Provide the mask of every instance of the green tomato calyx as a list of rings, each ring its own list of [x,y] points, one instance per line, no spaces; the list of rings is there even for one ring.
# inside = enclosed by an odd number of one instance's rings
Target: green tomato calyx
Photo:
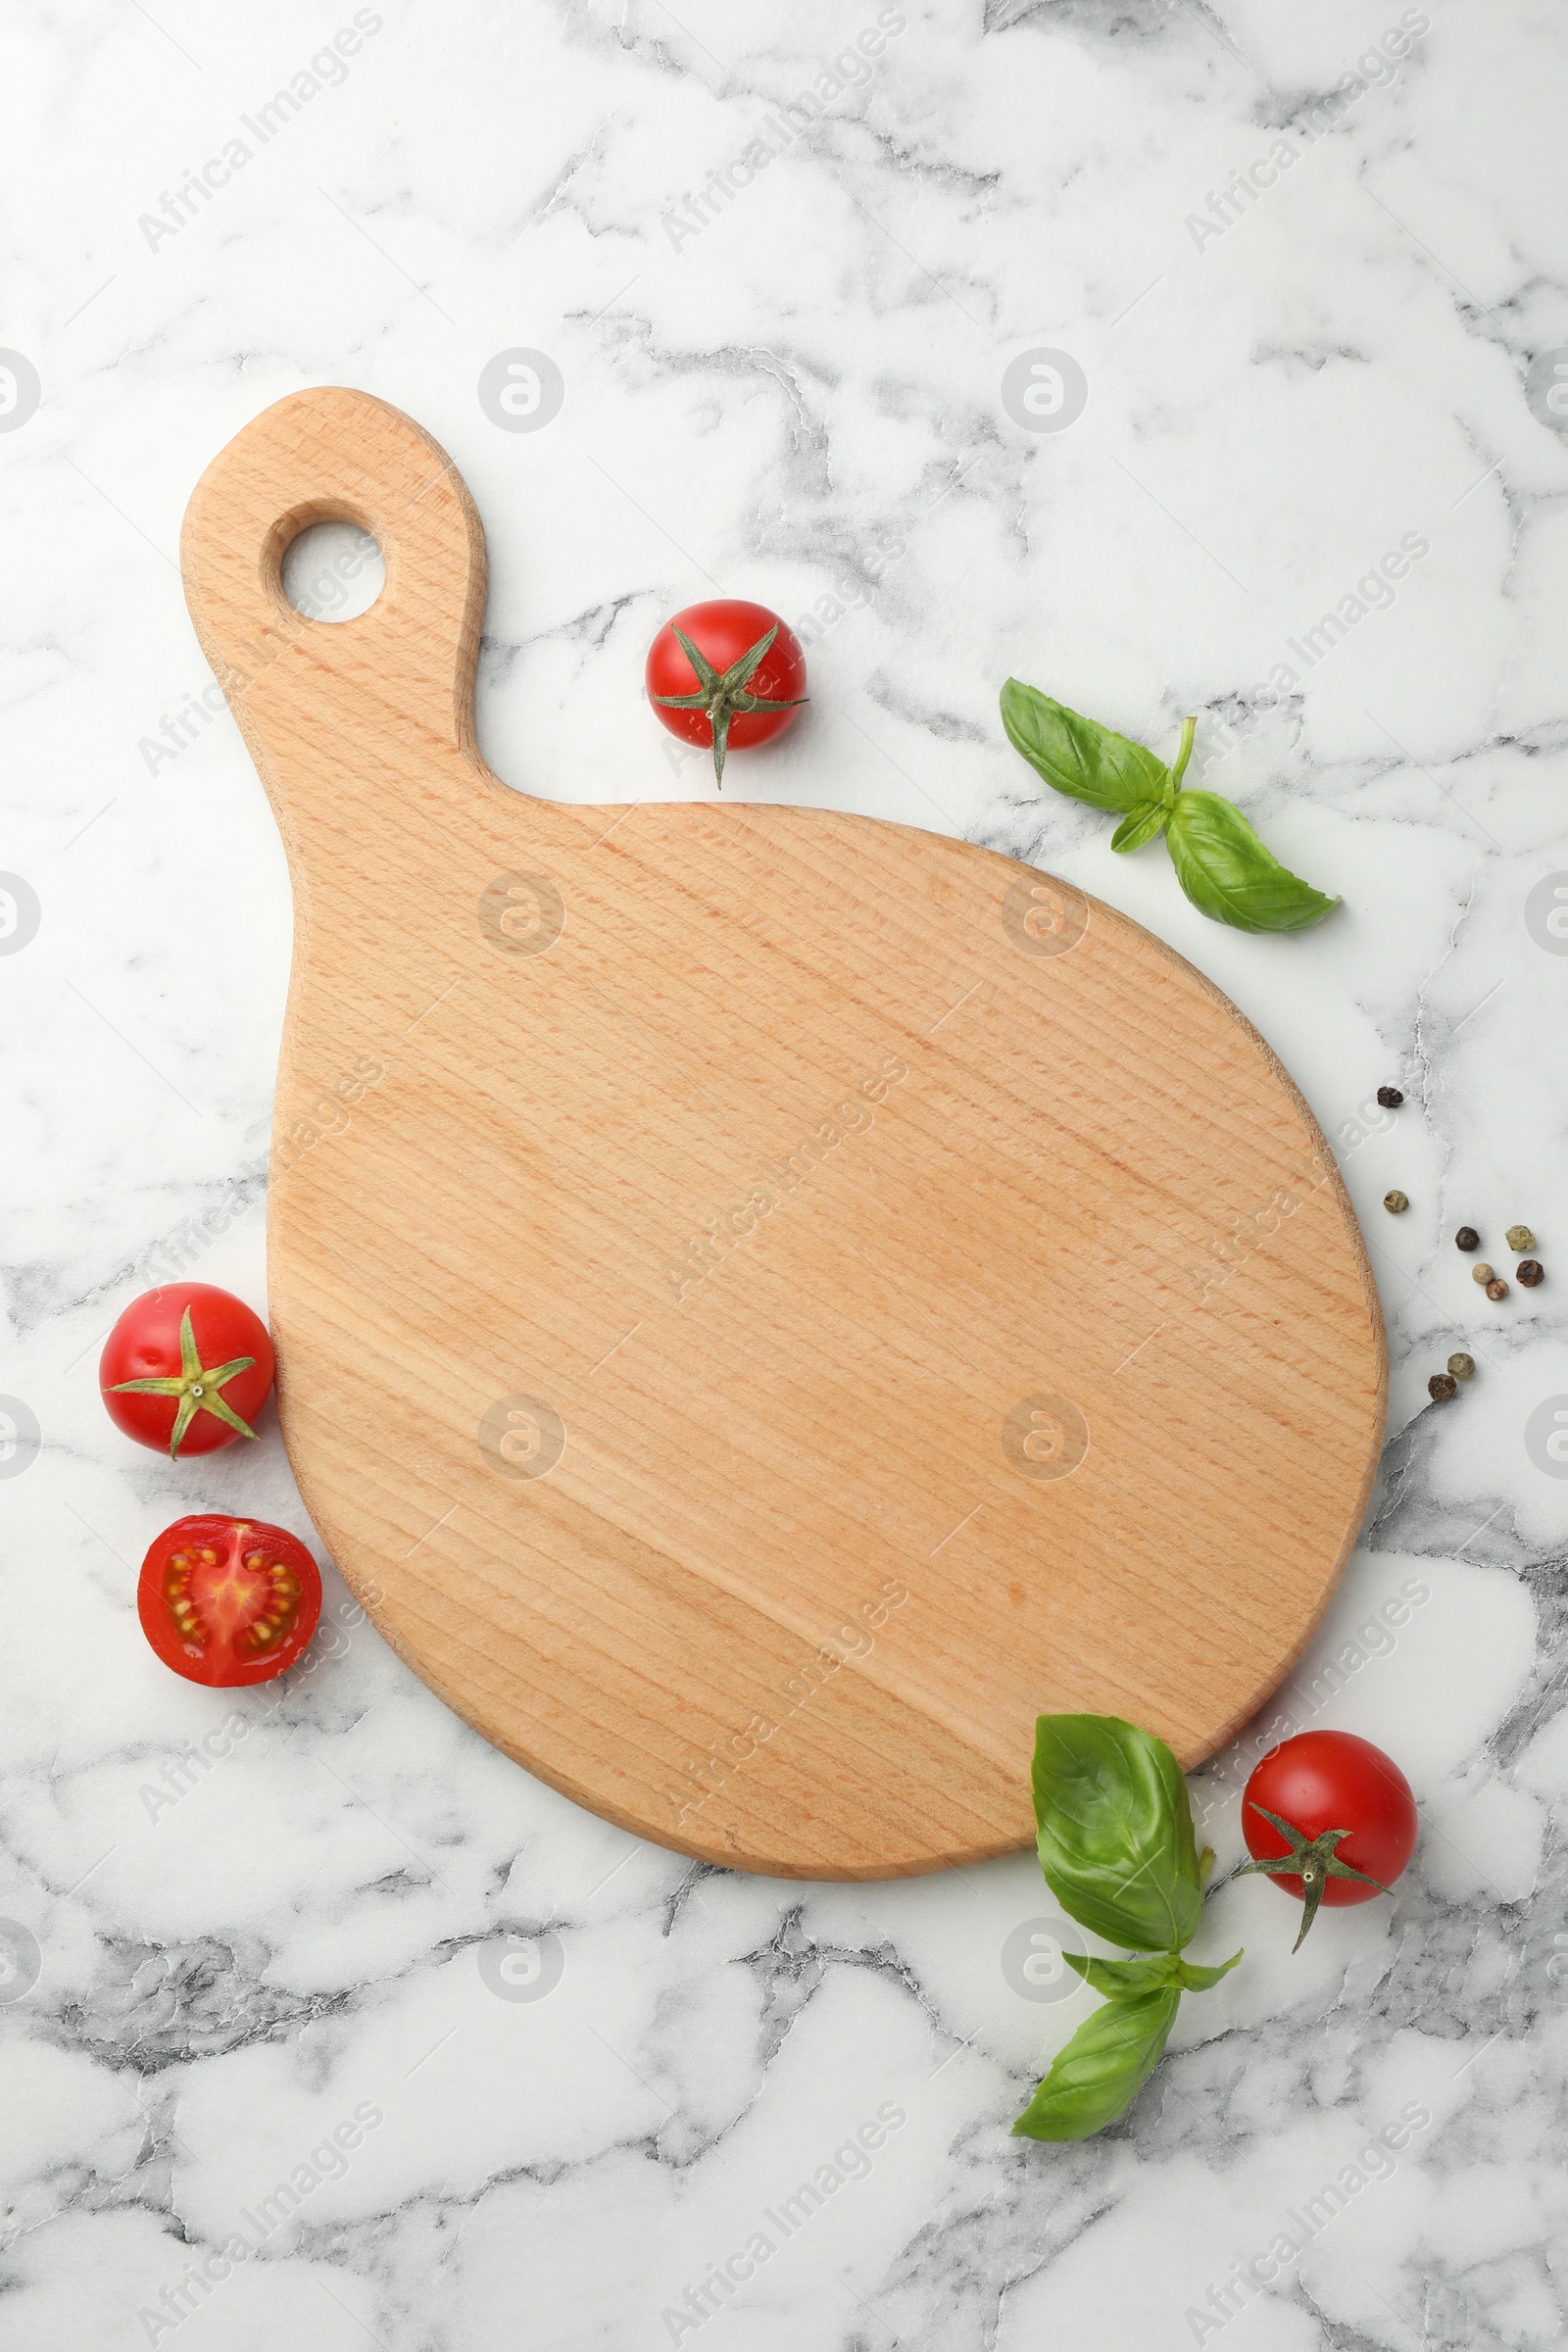
[[[1308,1839],[1298,1828],[1254,1801],[1251,1807],[1290,1842],[1290,1853],[1276,1858],[1252,1859],[1240,1866],[1234,1876],[1251,1873],[1301,1878],[1304,1907],[1303,1921],[1292,1952],[1298,1950],[1317,1914],[1329,1878],[1350,1879],[1389,1894],[1392,1890],[1381,1882],[1340,1860],[1336,1851],[1339,1841],[1351,1833],[1345,1829],[1326,1829],[1314,1839]]]
[[[797,708],[808,698],[777,698],[752,694],[749,683],[777,637],[777,622],[723,672],[718,671],[690,638],[672,623],[673,633],[699,681],[700,691],[691,695],[661,695],[654,698],[661,705],[671,709],[698,710],[707,715],[711,725],[716,784],[720,791],[729,731],[732,717],[754,711]]]
[[[194,1337],[190,1309],[186,1307],[180,1325],[181,1369],[178,1375],[137,1379],[113,1385],[113,1392],[171,1396],[178,1400],[171,1438],[171,1458],[177,1458],[179,1447],[198,1412],[205,1410],[242,1436],[255,1440],[258,1434],[225,1401],[220,1392],[230,1380],[254,1365],[256,1358],[246,1355],[211,1369],[202,1365]]]

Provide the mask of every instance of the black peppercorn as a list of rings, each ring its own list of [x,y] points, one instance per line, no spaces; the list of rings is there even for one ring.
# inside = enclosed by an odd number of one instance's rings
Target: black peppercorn
[[[1397,1088],[1391,1086],[1382,1086],[1377,1091],[1377,1102],[1385,1108],[1396,1109],[1401,1105],[1403,1101],[1402,1093]]]
[[[1486,1284],[1486,1297],[1494,1302],[1499,1301],[1508,1296],[1509,1286],[1505,1280],[1495,1277]]]
[[[1455,1244],[1459,1250],[1466,1252],[1472,1252],[1479,1247],[1480,1237],[1476,1229],[1469,1226],[1462,1226],[1455,1234]]]
[[[1446,1373],[1432,1375],[1428,1383],[1429,1394],[1434,1401],[1446,1401],[1452,1399],[1457,1392],[1457,1383],[1455,1378]]]
[[[1525,1287],[1538,1287],[1544,1280],[1544,1268],[1539,1260],[1528,1258],[1518,1264],[1516,1271],[1518,1281]]]

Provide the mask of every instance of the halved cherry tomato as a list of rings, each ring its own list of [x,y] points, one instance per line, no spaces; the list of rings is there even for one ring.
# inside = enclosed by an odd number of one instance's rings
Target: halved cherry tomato
[[[300,1657],[316,1630],[321,1606],[321,1579],[312,1555],[296,1538],[278,1527],[218,1515],[194,1515],[174,1523],[160,1535],[145,1556],[138,1588],[138,1611],[143,1631],[157,1655],[179,1675],[202,1685],[225,1687],[262,1683],[280,1675]]]
[[[266,1325],[241,1299],[213,1285],[186,1283],[166,1285],[135,1299],[119,1317],[105,1345],[98,1371],[104,1403],[116,1425],[139,1443],[178,1456],[208,1453],[256,1433],[252,1425],[272,1385],[275,1359]]]
[[[1339,1906],[1362,1903],[1389,1889],[1409,1861],[1416,1841],[1418,1819],[1414,1795],[1404,1775],[1389,1756],[1367,1740],[1347,1732],[1321,1730],[1290,1738],[1263,1758],[1250,1776],[1244,1794],[1242,1828],[1252,1860],[1242,1869],[1261,1871],[1306,1905],[1298,1949],[1321,1905]]]

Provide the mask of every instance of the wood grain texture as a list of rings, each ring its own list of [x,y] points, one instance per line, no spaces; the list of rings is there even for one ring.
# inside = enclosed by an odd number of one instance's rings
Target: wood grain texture
[[[1028,1845],[1033,1718],[1061,1708],[1118,1712],[1161,1734],[1191,1767],[1245,1722],[1300,1653],[1359,1528],[1383,1434],[1387,1359],[1377,1298],[1353,1216],[1318,1129],[1269,1050],[1224,997],[1158,940],[1068,886],[972,846],[846,815],[743,804],[573,808],[504,787],[476,757],[469,713],[486,572],[479,517],[446,455],[406,416],[362,393],[325,389],[270,408],[217,458],[191,498],[182,545],[190,612],[278,815],[294,885],[297,935],[273,1126],[269,1275],[282,1430],[307,1506],[343,1573],[410,1666],[489,1740],[572,1797],[640,1834],[716,1863],[788,1875],[861,1878],[916,1873]],[[306,621],[282,597],[281,554],[300,528],[350,518],[381,543],[387,585],[369,612],[341,625]]]

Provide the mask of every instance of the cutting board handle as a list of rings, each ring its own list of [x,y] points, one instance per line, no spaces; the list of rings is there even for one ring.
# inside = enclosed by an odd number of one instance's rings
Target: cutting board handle
[[[329,776],[340,826],[344,794],[374,802],[379,821],[396,821],[380,799],[389,771],[416,766],[431,780],[445,773],[454,789],[486,776],[472,742],[472,688],[487,582],[482,525],[462,477],[435,440],[400,411],[365,392],[326,386],[297,393],[269,408],[236,435],[207,468],[191,498],[182,529],[182,566],[192,622],[275,805],[292,852]],[[368,612],[342,623],[311,619],[289,605],[280,578],[284,553],[302,529],[325,519],[351,521],[375,537],[385,561],[385,587]]]

